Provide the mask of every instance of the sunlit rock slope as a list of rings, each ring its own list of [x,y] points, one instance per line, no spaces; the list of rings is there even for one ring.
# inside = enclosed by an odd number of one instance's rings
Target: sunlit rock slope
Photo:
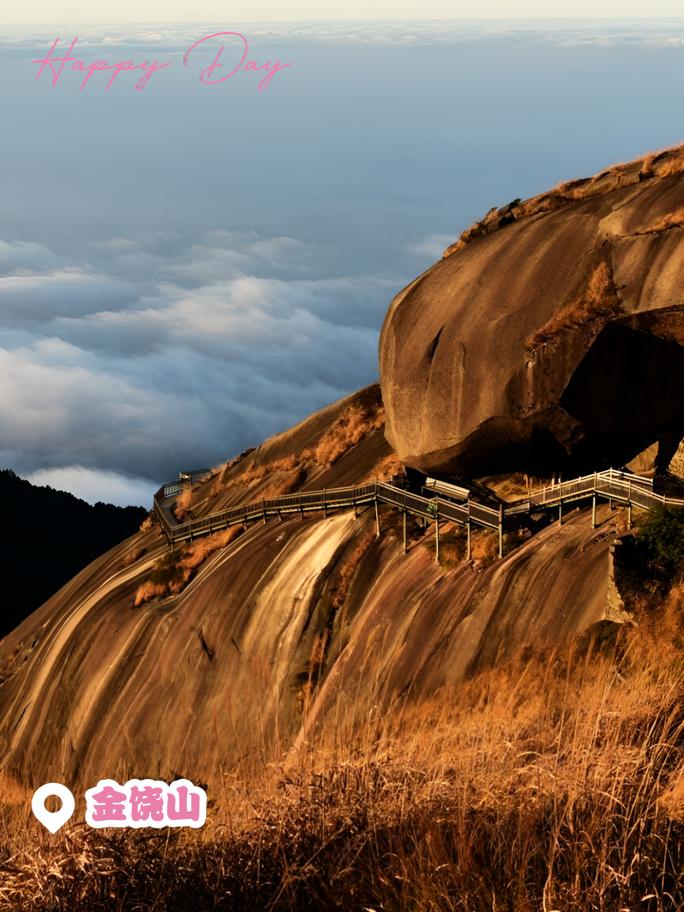
[[[684,430],[684,402],[679,394],[684,378],[684,147],[609,169],[593,178],[566,183],[533,199],[494,209],[444,253],[444,257],[397,295],[388,312],[380,341],[380,371],[389,440],[402,461],[426,471],[475,475],[511,471],[581,471],[623,464],[655,441],[660,441],[659,469],[664,470]]]
[[[287,749],[341,711],[375,711],[399,694],[410,698],[463,678],[528,644],[556,644],[607,615],[609,552],[615,518],[606,510],[594,531],[586,514],[571,514],[564,526],[551,525],[497,562],[486,534],[475,538],[475,561],[459,561],[460,541],[443,528],[444,565],[435,563],[433,533],[410,524],[410,553],[403,555],[398,514],[382,508],[378,538],[372,509],[355,518],[352,511],[255,525],[231,541],[202,539],[171,557],[156,525],[132,537],[84,570],[0,644],[0,746],[6,767],[29,782],[93,783],[99,777],[188,775],[195,781],[216,783],[221,770]],[[395,468],[382,435],[382,410],[376,388],[370,388],[322,412],[223,468],[195,488],[182,510],[201,513],[248,495],[261,496],[267,484],[290,485],[289,473],[298,473],[297,486],[347,483]],[[142,601],[139,595],[154,578],[163,590],[179,561],[190,570],[176,590]]]

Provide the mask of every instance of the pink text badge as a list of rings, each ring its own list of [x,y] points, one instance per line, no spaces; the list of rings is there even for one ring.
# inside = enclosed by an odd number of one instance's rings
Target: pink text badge
[[[152,827],[156,828],[185,826],[195,828],[201,828],[206,821],[207,796],[204,790],[185,779],[179,779],[170,784],[152,779],[132,779],[121,785],[111,779],[103,779],[94,787],[86,791],[86,823],[95,828],[118,827],[130,827],[135,828]]]

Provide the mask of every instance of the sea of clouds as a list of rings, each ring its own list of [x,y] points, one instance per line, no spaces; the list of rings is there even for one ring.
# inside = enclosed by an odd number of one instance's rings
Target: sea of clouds
[[[0,98],[6,129],[0,151],[3,190],[0,215],[0,465],[96,501],[148,503],[154,487],[180,470],[214,465],[377,377],[377,336],[390,300],[486,209],[684,138],[684,29],[679,22],[648,23],[488,23],[240,24],[258,58],[294,61],[262,94],[246,80],[211,90],[183,73],[179,56],[192,41],[224,24],[79,28],[83,57],[170,56],[177,63],[138,94],[122,78],[108,94],[94,78],[83,93],[67,82],[54,89],[35,78],[32,56],[57,35],[70,42],[75,28],[0,29]]]

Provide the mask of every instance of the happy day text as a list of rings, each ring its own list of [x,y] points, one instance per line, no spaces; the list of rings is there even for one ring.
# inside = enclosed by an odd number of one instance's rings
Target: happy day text
[[[259,91],[264,91],[270,84],[276,73],[294,65],[277,60],[261,63],[249,58],[249,40],[239,32],[217,32],[203,37],[191,45],[182,57],[183,65],[187,68],[201,56],[200,49],[212,53],[211,62],[200,71],[198,79],[205,85],[221,85],[238,73],[254,74],[259,80],[257,84]],[[30,62],[39,66],[36,79],[40,78],[45,71],[52,80],[52,87],[56,88],[65,70],[83,74],[79,91],[84,90],[94,76],[100,72],[110,75],[103,88],[108,91],[122,73],[136,72],[140,76],[134,83],[135,90],[140,91],[146,87],[156,72],[171,67],[172,61],[147,60],[137,63],[126,59],[111,63],[100,58],[88,63],[73,54],[79,37],[74,38],[65,53],[59,49],[62,40],[57,37],[44,58],[35,59]]]

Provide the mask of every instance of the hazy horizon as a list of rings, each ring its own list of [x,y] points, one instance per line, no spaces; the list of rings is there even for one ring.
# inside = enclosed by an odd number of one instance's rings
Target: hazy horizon
[[[646,16],[643,12],[643,4],[634,0],[556,0],[549,16],[549,5],[541,0],[517,0],[512,12],[510,0],[478,0],[477,6],[467,0],[328,0],[290,0],[284,15],[281,0],[261,0],[257,6],[252,0],[232,0],[229,17],[234,21],[362,21],[383,20],[508,19],[629,18],[634,17],[646,19],[681,16],[679,4],[672,0],[653,0]],[[86,18],[93,15],[93,5],[84,0],[25,0],[9,21],[23,22],[54,21],[51,10],[58,9],[60,22],[69,20],[107,22],[174,21],[195,22],[211,19],[220,21],[226,18],[225,2],[220,0],[146,0],[144,6],[134,0],[119,0],[114,11],[98,6],[94,21]]]

